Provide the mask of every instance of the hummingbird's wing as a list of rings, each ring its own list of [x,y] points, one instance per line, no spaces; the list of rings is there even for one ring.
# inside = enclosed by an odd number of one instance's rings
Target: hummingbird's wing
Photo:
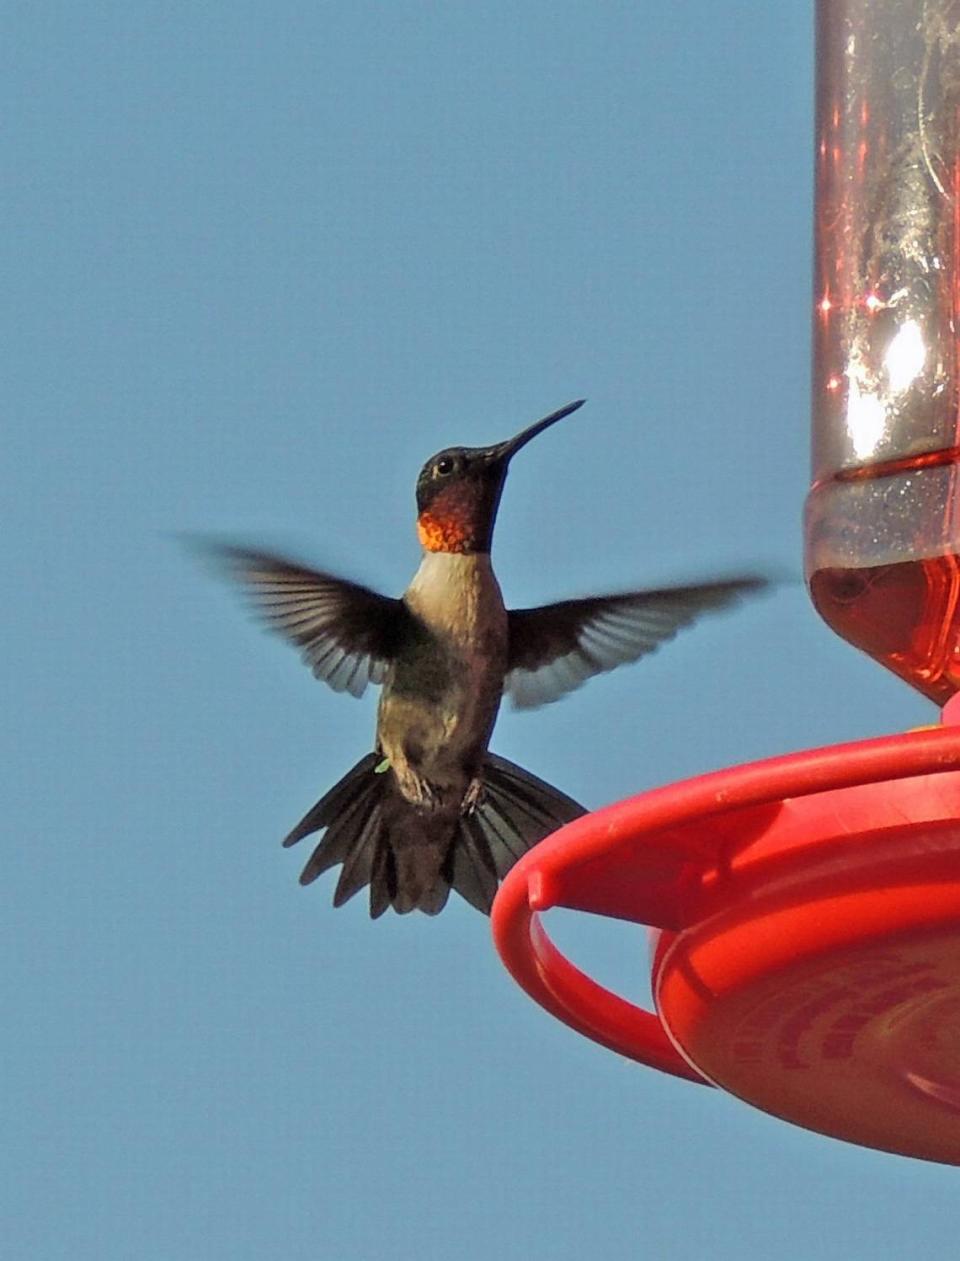
[[[382,596],[368,588],[266,552],[219,544],[207,544],[203,546],[243,588],[248,600],[269,629],[275,631],[302,649],[302,656],[315,675],[336,690],[360,696],[369,682],[382,683],[409,615],[400,600]]]
[[[565,601],[532,609],[509,611],[509,655],[504,690],[517,708],[531,708],[557,700],[594,675],[634,661],[651,652],[705,612],[724,609],[736,603],[742,595],[762,589],[768,580],[757,577],[743,577],[702,585],[633,592]]]

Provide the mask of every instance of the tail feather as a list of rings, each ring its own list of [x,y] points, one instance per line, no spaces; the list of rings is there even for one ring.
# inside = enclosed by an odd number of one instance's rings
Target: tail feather
[[[395,900],[397,892],[397,879],[395,859],[391,848],[382,833],[376,845],[370,884],[370,919],[378,919]]]
[[[375,860],[381,836],[381,804],[378,794],[368,793],[363,799],[364,817],[343,865],[333,898],[334,907],[339,907],[366,885],[371,883]]]
[[[474,812],[461,822],[460,836],[465,832],[465,824],[474,824],[474,845],[482,854],[487,867],[502,879],[523,853],[561,825],[585,814],[585,809],[576,801],[549,784],[504,758],[488,753],[484,765],[484,792]],[[482,884],[471,887],[472,898],[456,880],[453,887],[482,912],[489,914],[497,885],[495,879],[492,886]]]
[[[365,794],[360,793],[328,824],[326,834],[313,851],[299,878],[301,885],[308,885],[333,866],[347,861],[352,851],[355,842],[366,821],[369,802]]]
[[[305,837],[332,823],[367,787],[367,776],[377,764],[378,757],[377,753],[370,753],[363,758],[314,805],[282,841],[283,847],[290,847]]]
[[[521,798],[528,807],[535,808],[543,818],[553,822],[557,827],[583,815],[586,811],[579,803],[552,785],[506,759],[487,752],[485,763],[485,780],[487,784],[497,787],[505,797]]]
[[[483,830],[484,840],[491,855],[499,878],[503,878],[529,847],[522,834],[512,823],[492,792],[488,794],[475,816]]]
[[[477,812],[472,812],[461,818],[454,843],[450,850],[451,864],[449,883],[469,904],[484,913],[488,913],[497,890],[499,873],[486,838],[483,826]]]
[[[476,806],[458,817],[421,813],[398,796],[392,774],[375,774],[381,755],[372,752],[358,762],[302,819],[283,842],[288,847],[312,833],[327,829],[301,873],[300,882],[306,886],[334,865],[343,864],[333,900],[338,907],[369,884],[371,918],[378,918],[391,906],[400,914],[416,909],[432,915],[442,910],[452,887],[472,906],[488,914],[500,880],[528,849],[558,827],[585,813],[583,808],[570,797],[506,759],[487,753],[482,772],[483,788]]]
[[[494,815],[519,843],[521,854],[546,832],[560,825],[550,815],[531,804],[518,793],[506,793],[501,786],[488,785],[485,802],[489,808],[485,813]]]
[[[414,883],[398,875],[397,887],[391,904],[398,914],[407,914],[415,909],[432,916],[440,913],[447,903],[452,883],[435,864],[430,863],[430,876],[425,880],[421,879]],[[371,901],[375,893],[371,888]]]

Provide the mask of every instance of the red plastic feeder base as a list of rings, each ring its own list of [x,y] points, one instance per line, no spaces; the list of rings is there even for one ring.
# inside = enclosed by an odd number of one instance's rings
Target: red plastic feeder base
[[[570,823],[527,854],[507,876],[493,906],[493,933],[504,963],[526,991],[560,1020],[615,1051],[672,1074],[722,1088],[786,1120],[847,1141],[925,1159],[960,1165],[960,727],[946,727],[816,750],[726,770],[639,795]],[[569,962],[547,937],[539,913],[561,905],[657,928],[652,977],[656,1015],[602,988]]]

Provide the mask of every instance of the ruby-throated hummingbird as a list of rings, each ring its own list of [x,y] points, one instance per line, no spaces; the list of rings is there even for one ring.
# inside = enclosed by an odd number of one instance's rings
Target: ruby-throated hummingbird
[[[452,887],[476,908],[488,913],[499,882],[521,854],[553,830],[585,812],[573,799],[487,749],[504,692],[522,709],[557,700],[593,675],[641,658],[704,612],[723,608],[764,585],[764,578],[745,576],[701,585],[622,593],[507,611],[489,554],[494,523],[510,459],[534,437],[584,404],[580,399],[547,416],[506,442],[482,448],[451,447],[440,451],[424,464],[417,481],[418,533],[424,552],[420,566],[401,598],[388,598],[358,584],[261,551],[215,544],[214,551],[244,587],[267,625],[297,645],[316,676],[335,689],[360,696],[368,683],[381,684],[374,751],[362,758],[297,824],[282,843],[286,846],[326,829],[299,878],[304,886],[338,863],[343,865],[333,898],[337,907],[368,884],[372,918],[387,910],[440,912]]]

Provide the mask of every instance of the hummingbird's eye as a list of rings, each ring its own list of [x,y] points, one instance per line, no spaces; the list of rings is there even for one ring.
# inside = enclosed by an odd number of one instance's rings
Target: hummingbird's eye
[[[440,476],[445,476],[451,473],[454,467],[454,462],[452,458],[444,456],[437,460],[434,467],[435,473]]]

